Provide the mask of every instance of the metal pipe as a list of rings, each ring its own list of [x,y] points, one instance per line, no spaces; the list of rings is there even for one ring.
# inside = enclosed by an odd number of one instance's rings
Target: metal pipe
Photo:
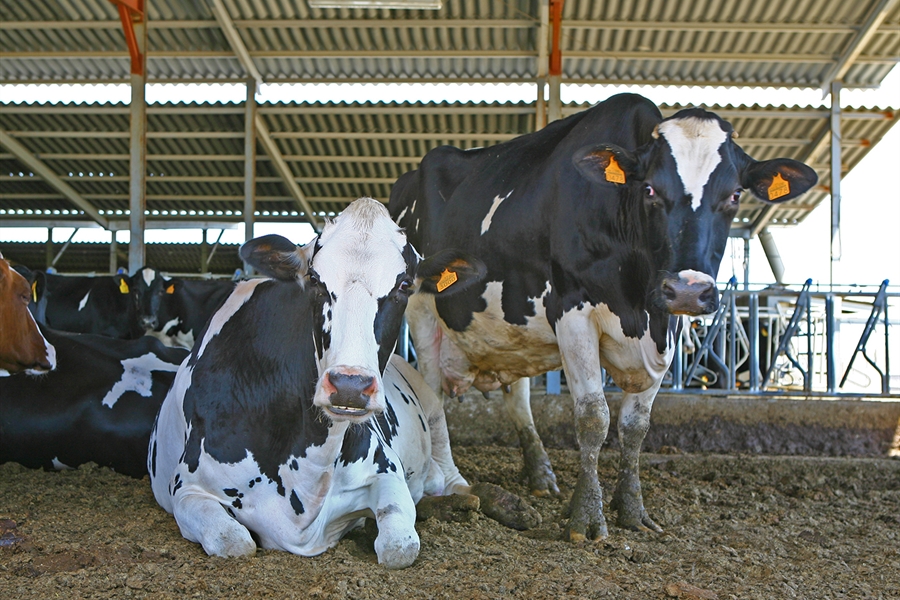
[[[771,269],[776,283],[780,285],[784,285],[784,264],[781,258],[773,236],[768,229],[763,229],[758,236]]]

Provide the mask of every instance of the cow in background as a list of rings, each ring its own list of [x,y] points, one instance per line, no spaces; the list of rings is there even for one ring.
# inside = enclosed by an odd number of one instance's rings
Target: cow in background
[[[152,337],[142,337],[135,340],[119,340],[97,335],[60,332],[41,326],[44,336],[56,350],[58,368],[40,377],[33,377],[22,374],[0,378],[0,463],[13,461],[30,468],[58,469],[75,468],[87,462],[109,467],[120,473],[138,478],[147,474],[147,447],[156,415],[173,381],[179,365],[188,354],[187,350],[167,347]]]
[[[10,267],[8,262],[0,253],[0,377],[5,377],[15,373],[25,372],[31,374],[45,373],[56,367],[56,350],[42,334],[28,307],[31,300],[31,288],[26,278]]]
[[[134,290],[137,314],[140,325],[146,334],[159,338],[167,345],[191,349],[208,321],[234,289],[236,283],[232,280],[190,280],[165,276],[153,267],[144,267],[133,276],[132,285]]]
[[[533,133],[491,147],[465,151],[447,146],[434,149],[422,159],[419,169],[405,174],[393,185],[390,212],[418,250],[428,257],[450,246],[465,248],[487,264],[486,280],[450,298],[418,296],[411,300],[408,315],[420,369],[433,389],[459,395],[472,385],[483,392],[499,387],[523,448],[526,475],[535,493],[557,492],[556,478],[534,426],[530,407],[528,377],[563,367],[574,403],[575,425],[581,455],[579,478],[572,497],[566,535],[570,540],[600,539],[608,535],[596,462],[610,426],[601,365],[625,393],[617,427],[623,455],[611,504],[624,528],[661,531],[644,508],[638,469],[639,450],[648,428],[652,403],[671,362],[683,315],[704,315],[717,309],[718,295],[715,280],[743,188],[764,202],[783,202],[806,192],[818,179],[810,167],[790,159],[755,161],[736,145],[732,126],[714,114],[698,108],[683,110],[664,120],[655,104],[637,95],[621,94]]]
[[[31,284],[30,294],[32,299],[30,308],[37,321],[53,329],[75,333],[90,333],[118,339],[136,339],[144,333],[137,320],[134,295],[131,290],[132,278],[124,274],[89,276],[76,276],[52,274],[41,271],[33,271],[17,266]]]
[[[415,505],[422,496],[471,491],[452,461],[442,404],[414,370],[394,352],[408,298],[414,293],[456,294],[481,279],[483,266],[450,249],[422,261],[380,202],[364,197],[351,204],[310,243],[300,248],[280,236],[266,236],[249,241],[241,248],[241,258],[269,278],[240,282],[213,318],[178,375],[161,409],[150,443],[149,468],[154,497],[174,517],[185,538],[200,543],[209,555],[234,556],[254,554],[258,545],[309,556],[324,552],[368,516],[375,518],[379,532],[374,545],[379,562],[392,569],[411,565],[419,551]]]

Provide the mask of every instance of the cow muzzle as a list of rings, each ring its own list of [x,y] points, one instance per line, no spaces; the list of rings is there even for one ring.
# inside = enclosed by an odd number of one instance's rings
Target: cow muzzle
[[[663,300],[667,309],[671,314],[678,315],[697,316],[713,313],[718,307],[718,290],[713,279],[708,275],[695,271],[683,271],[675,275],[669,275],[662,280],[660,288]]]
[[[147,331],[152,331],[157,329],[159,322],[157,317],[149,317],[145,316],[140,318],[140,323],[142,328]]]
[[[384,407],[379,385],[379,378],[374,374],[358,368],[336,367],[328,370],[322,377],[316,396],[316,404],[326,411],[333,420],[344,420],[363,421],[372,414],[381,411]]]

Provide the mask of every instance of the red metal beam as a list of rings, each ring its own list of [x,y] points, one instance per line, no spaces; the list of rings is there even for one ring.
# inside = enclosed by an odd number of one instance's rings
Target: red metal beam
[[[561,59],[562,59],[560,47],[562,15],[564,0],[550,0],[550,23],[552,30],[552,42],[549,59],[549,76],[558,76],[562,74]]]
[[[134,23],[145,23],[144,0],[110,0],[110,2],[116,6],[118,10],[131,60],[131,73],[137,75],[144,75],[144,61],[141,54],[134,29]]]

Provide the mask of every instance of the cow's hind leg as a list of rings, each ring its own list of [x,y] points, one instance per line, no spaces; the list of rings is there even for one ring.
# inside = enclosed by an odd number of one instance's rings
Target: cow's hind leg
[[[173,514],[183,536],[187,539],[201,544],[207,554],[226,557],[253,555],[257,547],[248,530],[234,518],[226,512],[225,508],[215,499],[209,496],[198,494],[183,494],[175,501]]]
[[[517,431],[523,454],[523,469],[522,473],[533,494],[539,496],[559,493],[555,474],[552,469],[549,457],[546,452],[536,430],[530,405],[530,378],[521,378],[509,386],[509,391],[503,389],[503,398],[507,413]]]
[[[618,432],[621,449],[621,459],[617,485],[610,507],[618,511],[618,526],[633,530],[662,532],[661,528],[649,517],[643,503],[639,471],[639,456],[642,443],[649,428],[651,408],[660,385],[659,381],[655,386],[648,390],[640,393],[628,393],[624,394],[618,425]]]

